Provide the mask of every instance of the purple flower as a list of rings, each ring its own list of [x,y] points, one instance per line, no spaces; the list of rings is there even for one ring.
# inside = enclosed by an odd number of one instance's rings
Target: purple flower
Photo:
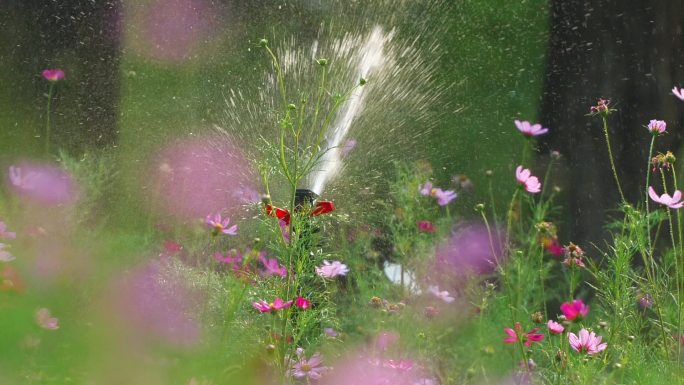
[[[41,72],[41,73],[44,79],[49,81],[52,82],[56,82],[64,79],[65,77],[65,72],[61,69],[46,69]]]
[[[333,338],[338,336],[340,334],[332,328],[324,328],[324,331],[323,331],[326,336]]]
[[[529,121],[524,121],[514,120],[515,124],[520,132],[524,135],[528,137],[540,136],[548,132],[548,129],[541,126],[541,124],[537,124],[531,125]]]
[[[3,249],[8,246],[7,245],[2,243],[0,243],[0,262],[9,262],[15,260],[15,257],[7,251]]]
[[[674,87],[673,87],[672,91],[675,96],[681,100],[684,101],[684,88],[679,88],[679,90],[676,86]]]
[[[303,357],[303,354],[299,356],[299,359],[293,362],[290,370],[287,372],[289,376],[300,379],[307,378],[316,380],[321,378],[322,374],[330,368],[320,366],[322,362],[319,353],[314,353],[308,360]]]
[[[59,329],[59,324],[57,318],[51,316],[50,311],[46,308],[41,308],[36,311],[36,321],[39,326],[44,329],[49,330],[55,330]]]
[[[447,205],[449,203],[457,197],[457,193],[451,190],[443,190],[439,188],[435,188],[437,189],[433,189],[433,196],[437,199],[438,205],[443,206]]]
[[[451,296],[450,295],[448,291],[440,291],[438,286],[429,286],[429,289],[431,293],[432,293],[438,298],[447,303],[451,303],[451,302],[455,301],[455,298]]]
[[[221,214],[217,213],[212,218],[211,214],[206,216],[205,222],[207,225],[213,228],[212,234],[215,236],[221,233],[229,235],[237,235],[237,231],[238,227],[235,225],[228,227],[230,222],[229,218],[222,219]]]
[[[351,138],[350,138],[343,144],[339,150],[342,157],[346,157],[355,147],[357,145],[357,141],[355,139]]]
[[[652,134],[656,135],[660,135],[665,133],[666,132],[666,128],[667,126],[665,121],[661,120],[657,120],[653,119],[652,121],[651,119],[647,127],[647,128]]]
[[[265,257],[265,253],[261,252],[258,257],[258,259],[263,265],[265,270],[262,272],[262,276],[269,277],[267,276],[277,275],[281,277],[287,276],[287,269],[283,266],[279,265],[278,260],[275,258],[270,259]]]
[[[334,261],[331,263],[324,259],[323,265],[319,267],[316,267],[316,273],[320,276],[324,278],[333,278],[340,275],[344,276],[349,272],[349,268],[344,264],[339,261]]]
[[[429,181],[423,185],[419,186],[419,193],[424,196],[430,196],[432,195],[433,187],[432,183]]]
[[[7,231],[7,225],[2,221],[0,221],[0,238],[8,240],[15,239],[16,237],[16,233]]]
[[[516,178],[519,183],[523,185],[528,192],[534,194],[541,192],[541,184],[536,176],[532,176],[530,169],[525,169],[520,164],[516,169]]]
[[[673,209],[678,209],[684,206],[684,202],[682,202],[682,193],[679,189],[675,191],[671,197],[669,194],[663,194],[659,196],[656,194],[652,186],[649,186],[649,195],[652,200],[663,205]]]
[[[569,342],[572,349],[580,353],[587,353],[589,356],[600,352],[607,348],[607,343],[601,343],[603,337],[599,336],[596,336],[596,334],[585,329],[581,329],[577,335],[570,333],[568,335]]]
[[[57,204],[70,202],[75,199],[76,191],[72,178],[69,174],[59,167],[45,164],[34,164],[24,163],[18,166],[13,165],[9,167],[9,180],[11,187],[18,195],[46,204]]]

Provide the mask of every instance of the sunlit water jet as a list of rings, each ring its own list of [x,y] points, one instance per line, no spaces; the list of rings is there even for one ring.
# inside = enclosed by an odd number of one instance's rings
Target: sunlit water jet
[[[315,103],[321,71],[315,59],[326,58],[329,64],[325,91],[327,97],[350,90],[362,78],[367,78],[368,83],[354,92],[337,113],[325,136],[324,149],[330,149],[300,188],[307,188],[344,204],[348,214],[360,209],[359,202],[387,189],[387,180],[394,160],[410,161],[427,157],[428,136],[442,114],[448,112],[449,104],[441,98],[449,85],[441,82],[439,74],[441,53],[439,38],[445,34],[447,29],[441,18],[446,4],[434,1],[428,6],[415,8],[408,1],[381,5],[354,5],[352,11],[345,9],[339,11],[348,16],[351,11],[359,14],[352,18],[346,17],[347,23],[323,24],[314,38],[298,35],[270,43],[280,60],[286,83],[288,102],[297,104],[302,99],[307,99],[307,108]],[[273,165],[278,163],[275,154],[264,147],[262,139],[277,144],[279,112],[283,106],[268,56],[257,48],[251,48],[256,66],[268,66],[260,83],[252,86],[248,83],[228,90],[225,95],[225,115],[218,128],[230,139],[246,144],[245,150],[249,157]],[[278,183],[271,181],[272,197],[278,202]],[[344,157],[348,141],[357,144],[352,153]],[[310,127],[313,113],[308,109],[305,123]],[[329,99],[321,109],[326,111],[333,104]],[[347,175],[333,183],[335,175]],[[412,12],[419,12],[414,16],[403,18]],[[359,193],[366,194],[366,198],[358,199]]]

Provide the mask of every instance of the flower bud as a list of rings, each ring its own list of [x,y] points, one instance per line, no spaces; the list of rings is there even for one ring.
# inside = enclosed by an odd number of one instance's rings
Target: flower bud
[[[359,83],[360,86],[362,86],[366,84],[367,84],[367,79],[363,78],[360,78]]]
[[[327,65],[328,64],[328,60],[324,58],[319,58],[321,59],[317,59],[316,61],[319,65],[323,67]]]
[[[259,40],[259,46],[264,47],[266,47],[268,44],[268,40],[264,38],[263,38]]]

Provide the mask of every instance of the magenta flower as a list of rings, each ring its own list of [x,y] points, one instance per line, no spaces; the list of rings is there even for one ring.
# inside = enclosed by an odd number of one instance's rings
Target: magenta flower
[[[0,238],[3,239],[9,240],[17,238],[16,237],[16,233],[7,231],[7,226],[4,222],[0,221]]]
[[[258,259],[263,265],[265,270],[262,271],[262,276],[268,276],[277,275],[281,277],[287,276],[287,269],[279,264],[277,259],[275,258],[270,259],[265,257],[264,253],[259,253]]]
[[[252,306],[257,310],[263,313],[269,313],[273,311],[280,310],[288,308],[293,304],[293,300],[288,300],[290,301],[285,302],[277,296],[274,301],[270,303],[262,300],[258,302],[253,302]]]
[[[206,216],[205,222],[207,225],[213,228],[212,234],[215,236],[221,233],[229,235],[237,235],[237,231],[238,227],[235,225],[228,227],[230,223],[230,219],[228,218],[222,219],[221,214],[217,213],[212,218],[211,214]]]
[[[340,275],[344,276],[349,272],[349,268],[344,264],[339,261],[334,261],[331,263],[324,259],[323,265],[319,267],[316,267],[316,273],[320,276],[324,278],[333,278]]]
[[[647,128],[652,134],[656,135],[660,135],[665,133],[666,132],[666,128],[667,126],[665,121],[661,120],[657,120],[653,119],[652,121],[651,119],[647,127]]]
[[[536,124],[532,125],[527,121],[523,121],[515,120],[515,124],[520,132],[524,135],[528,137],[540,136],[548,132],[548,129],[541,126],[541,124]]]
[[[217,251],[214,255],[215,260],[220,263],[228,264],[232,269],[238,269],[242,264],[243,260],[243,256],[237,251],[235,257],[228,253],[224,255]]]
[[[521,165],[516,168],[516,178],[519,183],[524,186],[526,190],[530,193],[535,194],[541,192],[541,184],[536,176],[532,176],[530,169],[524,169]]]
[[[568,335],[569,342],[572,349],[580,353],[587,353],[589,356],[600,352],[607,348],[607,343],[601,343],[602,339],[602,336],[596,336],[594,332],[590,332],[585,329],[581,329],[577,335],[570,333]]]
[[[560,309],[567,320],[572,321],[578,321],[586,317],[589,311],[590,307],[584,303],[581,299],[576,299],[571,302],[566,302],[561,305]]]
[[[432,222],[425,220],[420,220],[415,222],[420,232],[424,232],[431,233],[435,232],[436,228],[434,224]]]
[[[299,355],[299,359],[293,362],[290,370],[287,372],[289,376],[300,379],[305,378],[316,380],[321,378],[322,374],[330,368],[320,366],[322,362],[319,353],[314,353],[308,360],[303,357],[303,354]]]
[[[9,262],[15,260],[15,257],[8,251],[3,249],[8,246],[7,245],[2,243],[0,243],[0,262]]]
[[[679,189],[675,191],[671,197],[669,194],[662,194],[660,197],[656,194],[652,186],[649,186],[649,195],[652,200],[663,205],[673,209],[678,209],[684,206],[684,202],[682,202],[682,193]]]
[[[564,328],[561,324],[557,322],[552,320],[548,320],[547,325],[548,328],[550,333],[555,334],[559,334],[563,333],[564,329]]]
[[[516,329],[506,328],[505,327],[504,332],[509,336],[503,340],[504,343],[513,344],[519,342],[524,343],[525,347],[529,347],[533,342],[537,342],[543,340],[544,335],[536,332],[540,329],[538,328],[534,328],[527,332],[523,332],[520,323],[516,322],[514,328]]]
[[[41,72],[41,73],[44,79],[51,82],[56,82],[64,79],[65,77],[65,72],[61,69],[46,69]]]
[[[41,308],[36,311],[36,321],[39,326],[44,329],[49,330],[55,330],[59,329],[58,319],[51,316],[50,311],[46,308]]]
[[[295,306],[303,310],[309,309],[311,306],[311,302],[307,299],[300,296],[298,296],[295,300],[294,302]]]
[[[455,301],[455,298],[450,296],[449,292],[447,291],[440,291],[438,286],[429,286],[429,291],[433,294],[438,298],[447,303],[451,303],[451,302]]]
[[[679,88],[679,90],[676,86],[674,87],[673,87],[672,91],[675,96],[681,100],[684,101],[684,88]]]

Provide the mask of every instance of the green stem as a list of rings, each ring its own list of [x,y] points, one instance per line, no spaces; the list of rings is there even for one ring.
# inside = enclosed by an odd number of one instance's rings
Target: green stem
[[[671,238],[672,247],[674,254],[675,270],[676,274],[675,275],[676,293],[677,307],[678,311],[677,330],[676,335],[679,336],[681,329],[681,295],[680,276],[679,261],[680,257],[677,249],[674,235],[673,222],[671,212],[669,208],[666,208],[668,217],[670,238]],[[668,194],[666,181],[664,173],[661,173],[661,176],[663,185],[664,193]],[[681,344],[677,343],[679,354]],[[677,359],[679,362],[679,355]]]
[[[614,157],[612,151],[610,141],[608,130],[608,125],[606,116],[602,116],[603,122],[603,129],[605,136],[610,162],[613,175],[623,204],[626,204],[627,202],[624,196],[616,169],[614,161]]]
[[[50,125],[51,107],[51,103],[53,94],[54,86],[54,82],[50,82],[50,86],[49,88],[47,105],[46,118],[46,122],[45,141],[44,146],[45,144],[45,153],[49,155],[50,147]]]
[[[648,253],[651,254],[652,252],[652,246],[650,230],[650,222],[649,215],[650,217],[649,204],[649,196],[648,192],[650,185],[649,181],[650,177],[650,172],[651,161],[656,135],[652,135],[652,138],[650,143],[648,160],[647,164],[646,173],[645,196],[645,200],[646,220],[647,227]]]

